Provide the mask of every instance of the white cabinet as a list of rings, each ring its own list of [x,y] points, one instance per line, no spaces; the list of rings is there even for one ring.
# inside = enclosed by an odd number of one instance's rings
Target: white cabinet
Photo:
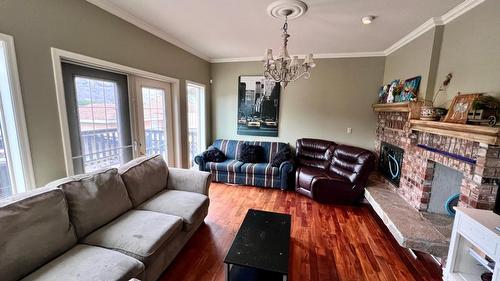
[[[496,230],[496,227],[500,227],[500,216],[491,211],[467,208],[457,207],[455,218],[446,267],[443,273],[443,279],[447,281],[481,281],[481,274],[488,271],[493,272],[493,281],[500,281],[500,231]],[[491,261],[498,265],[493,268]],[[491,260],[489,262],[486,256]]]

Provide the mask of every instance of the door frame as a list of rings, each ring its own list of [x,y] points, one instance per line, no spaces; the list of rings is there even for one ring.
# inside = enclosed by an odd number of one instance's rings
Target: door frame
[[[185,130],[186,136],[186,143],[187,151],[185,152],[188,157],[190,153],[189,148],[189,103],[187,99],[188,95],[188,88],[189,84],[203,88],[203,94],[200,98],[202,103],[203,111],[200,117],[202,124],[200,124],[202,137],[201,140],[202,143],[200,144],[203,149],[207,149],[207,119],[208,121],[207,114],[208,110],[207,109],[207,99],[206,94],[207,88],[205,84],[200,83],[189,80],[186,80],[186,106],[185,111],[186,109],[186,126]],[[191,167],[191,161],[194,159],[188,159],[188,167],[192,168]]]
[[[135,149],[134,149],[137,156],[141,156],[145,155],[145,141],[144,116],[142,94],[142,87],[155,88],[165,90],[165,101],[164,108],[165,108],[166,136],[165,134],[167,154],[168,159],[164,159],[170,164],[175,162],[175,147],[173,141],[174,130],[172,94],[172,84],[156,80],[152,80],[147,78],[134,76],[131,80],[134,84],[135,90],[133,94],[134,103],[131,109],[135,111],[135,117],[133,121],[133,125],[135,132],[135,134],[140,142],[141,146],[139,148],[134,142]]]
[[[182,167],[182,151],[178,148],[182,147],[181,140],[180,109],[180,80],[178,79],[118,64],[68,51],[52,47],[51,52],[58,109],[62,139],[64,158],[67,176],[75,175],[73,166],[67,114],[62,71],[61,62],[67,62],[95,68],[126,75],[130,78],[131,75],[142,77],[171,84],[172,100],[173,128],[174,138],[173,136],[174,154],[172,166],[177,167]],[[135,92],[135,85],[131,84],[129,79],[128,87],[130,92]],[[131,121],[135,120],[130,115]],[[131,115],[133,114],[131,109]]]

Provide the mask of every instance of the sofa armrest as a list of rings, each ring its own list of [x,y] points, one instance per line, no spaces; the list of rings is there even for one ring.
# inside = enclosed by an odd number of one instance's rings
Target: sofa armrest
[[[280,172],[280,174],[285,173],[283,174],[287,174],[293,171],[294,165],[292,161],[291,161],[288,160],[281,163],[279,168]]]
[[[288,174],[292,172],[294,167],[293,162],[289,161],[286,161],[281,163],[279,168],[280,184],[280,189],[285,190],[288,188],[288,184],[287,186],[288,180]]]
[[[202,154],[200,154],[195,156],[194,161],[198,166],[199,171],[205,171],[206,162]]]
[[[167,184],[168,189],[180,190],[184,191],[200,193],[208,196],[209,186],[211,182],[211,173],[207,172],[186,169],[174,168],[169,168],[169,172]]]

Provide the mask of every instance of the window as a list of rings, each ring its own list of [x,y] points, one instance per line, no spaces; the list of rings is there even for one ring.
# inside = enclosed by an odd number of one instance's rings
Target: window
[[[146,87],[142,87],[142,96],[144,117],[145,139],[145,151],[146,155],[161,154],[167,160],[166,147],[166,118],[165,95],[164,89]]]
[[[127,76],[67,63],[62,64],[68,119],[71,143],[74,173],[87,173],[106,168],[118,166],[131,160],[133,156],[129,109]]]
[[[15,57],[15,52],[13,40],[11,36],[0,34],[0,198],[4,198],[13,194],[26,191],[34,187],[34,182],[32,166],[24,116],[24,112],[22,106],[22,101]]]
[[[190,161],[189,162],[190,167],[194,165],[194,157],[204,151],[206,147],[205,140],[206,140],[205,133],[205,86],[191,82],[187,82],[187,96],[188,118],[188,135],[189,157]]]

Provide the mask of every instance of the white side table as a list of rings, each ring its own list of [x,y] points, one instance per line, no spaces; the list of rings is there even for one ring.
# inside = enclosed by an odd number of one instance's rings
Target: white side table
[[[443,280],[450,281],[481,281],[481,274],[489,271],[493,273],[493,281],[500,281],[500,231],[496,231],[496,227],[500,227],[500,216],[491,211],[467,208],[456,207],[456,212],[446,267],[443,273]],[[496,265],[493,269],[483,255],[486,255],[494,261]]]

